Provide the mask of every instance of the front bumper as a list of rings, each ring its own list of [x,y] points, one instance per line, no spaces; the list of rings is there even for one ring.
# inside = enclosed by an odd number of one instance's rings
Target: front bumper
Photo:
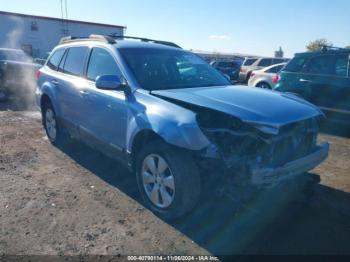
[[[329,146],[328,142],[318,146],[314,152],[302,158],[293,161],[288,163],[281,167],[273,168],[267,168],[257,169],[251,170],[252,178],[252,185],[274,185],[284,180],[291,179],[297,176],[307,172],[311,170],[317,166],[325,160],[328,156],[329,150]]]

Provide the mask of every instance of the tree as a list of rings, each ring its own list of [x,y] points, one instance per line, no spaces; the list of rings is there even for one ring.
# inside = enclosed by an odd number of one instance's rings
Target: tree
[[[310,51],[319,51],[321,50],[323,46],[333,46],[333,44],[326,39],[322,38],[321,39],[317,39],[313,41],[309,42],[309,43],[306,47],[307,50]]]

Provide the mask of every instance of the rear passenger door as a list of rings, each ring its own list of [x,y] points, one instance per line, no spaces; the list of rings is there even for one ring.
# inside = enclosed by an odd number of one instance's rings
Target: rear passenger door
[[[82,89],[86,81],[84,78],[85,63],[88,52],[88,47],[69,47],[58,69],[61,73],[61,77],[58,81],[59,89],[59,100],[62,116],[64,120],[64,124],[69,127],[71,131],[75,131],[77,127],[82,124],[82,118],[86,112],[84,113],[82,100],[83,96]]]

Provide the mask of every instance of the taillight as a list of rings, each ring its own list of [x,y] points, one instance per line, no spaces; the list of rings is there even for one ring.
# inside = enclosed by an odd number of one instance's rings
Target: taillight
[[[255,73],[253,71],[250,76],[250,78],[254,77],[255,75]]]
[[[277,74],[276,74],[273,79],[272,82],[273,84],[277,84],[280,79],[279,75]]]
[[[37,70],[35,73],[36,79],[38,80],[40,78],[41,74],[40,70]]]
[[[242,68],[240,68],[240,72],[243,73],[245,70]]]

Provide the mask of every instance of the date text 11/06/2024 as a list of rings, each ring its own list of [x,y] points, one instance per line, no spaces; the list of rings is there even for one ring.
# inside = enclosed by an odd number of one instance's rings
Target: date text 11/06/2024
[[[127,259],[129,261],[219,261],[219,259],[217,257],[213,256],[160,256],[156,255],[158,256],[128,256]]]

